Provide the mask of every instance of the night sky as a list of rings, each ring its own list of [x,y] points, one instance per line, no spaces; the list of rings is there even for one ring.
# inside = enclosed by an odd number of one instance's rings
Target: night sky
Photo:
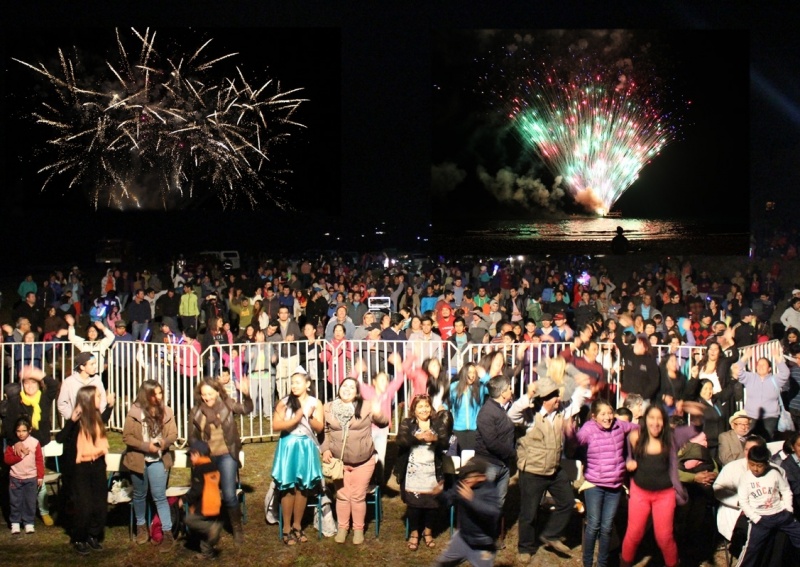
[[[213,65],[212,70],[197,77],[211,84],[223,84],[223,78],[232,78],[242,87],[237,68],[255,90],[271,79],[262,99],[275,92],[274,86],[279,82],[282,92],[302,87],[290,97],[306,99],[291,118],[307,128],[286,128],[289,138],[273,152],[267,151],[273,161],[266,166],[284,183],[265,181],[266,188],[289,207],[300,211],[321,210],[330,214],[339,214],[341,193],[341,35],[339,29],[276,29],[268,33],[256,28],[166,28],[149,29],[155,36],[152,47],[162,58],[153,57],[152,67],[165,73],[171,71],[165,60],[186,61],[206,41],[211,40],[198,57],[198,61],[209,61],[231,53],[239,53]],[[12,155],[6,154],[7,174],[18,190],[15,195],[20,206],[42,209],[86,210],[89,201],[85,193],[94,186],[91,181],[69,189],[72,174],[57,176],[41,191],[47,173],[36,173],[40,167],[53,162],[57,153],[45,142],[58,134],[54,129],[34,123],[30,113],[43,113],[42,103],[61,107],[55,88],[47,78],[16,62],[5,59],[6,88],[6,129],[13,144]],[[77,66],[78,85],[102,92],[118,91],[118,84],[106,61],[124,75],[113,27],[56,29],[40,34],[40,28],[20,26],[8,31],[5,46],[6,55],[37,66],[41,63],[57,78],[63,78],[58,57],[58,48]],[[193,196],[171,204],[169,208],[219,210],[222,205],[201,180]],[[140,201],[146,209],[164,209],[160,194],[153,181],[136,183]],[[131,64],[138,62],[142,44],[129,27],[120,27],[119,32]],[[260,207],[267,209],[276,205],[256,188]],[[154,72],[151,81],[156,84],[162,79]],[[100,198],[100,206],[108,206],[108,200]],[[144,36],[147,29],[140,27],[136,30]]]
[[[548,7],[515,2],[468,7],[462,3],[352,2],[94,2],[72,3],[15,3],[3,8],[0,45],[3,79],[0,83],[0,147],[5,204],[0,209],[0,223],[31,229],[27,247],[52,247],[52,231],[66,232],[58,242],[70,248],[69,233],[81,226],[97,224],[103,216],[77,203],[52,213],[45,210],[37,193],[43,179],[23,165],[33,158],[33,149],[20,129],[15,80],[27,77],[26,89],[36,88],[37,78],[9,58],[52,60],[64,38],[82,47],[88,28],[105,30],[152,27],[165,39],[169,29],[192,28],[178,32],[214,36],[214,50],[240,52],[245,65],[260,76],[269,75],[306,88],[311,102],[301,110],[309,133],[298,138],[299,154],[292,157],[294,173],[288,177],[294,202],[303,213],[287,219],[305,248],[326,246],[316,228],[324,219],[337,219],[341,226],[369,234],[371,225],[386,220],[408,229],[411,240],[431,219],[431,165],[447,159],[452,145],[440,143],[436,129],[443,120],[434,89],[434,73],[442,59],[437,53],[438,38],[454,30],[507,29],[661,29],[659,40],[672,51],[665,60],[693,103],[683,141],[676,141],[644,169],[637,184],[648,187],[641,198],[633,187],[617,205],[627,214],[663,190],[671,193],[658,202],[681,202],[680,211],[697,209],[741,220],[752,206],[753,220],[776,224],[760,211],[767,195],[778,199],[778,215],[790,217],[797,206],[800,148],[798,141],[800,84],[796,74],[799,52],[792,15],[784,10],[742,1],[687,8],[672,2],[610,2],[599,5],[567,1]],[[226,215],[187,211],[169,225],[194,224],[184,231],[201,236],[210,218],[222,220],[224,237],[240,224],[247,225],[246,237],[280,243],[270,231],[273,210],[267,206],[257,212]],[[126,213],[96,230],[106,236],[129,223]],[[453,198],[437,214],[458,215],[458,205]],[[114,49],[113,41],[102,40],[102,49]],[[692,39],[687,30],[700,30],[699,39]],[[745,88],[748,73],[758,72]]]
[[[660,104],[664,112],[672,112],[679,129],[675,139],[641,171],[639,179],[632,184],[613,208],[627,217],[725,219],[726,223],[746,230],[749,220],[747,209],[741,206],[749,192],[748,133],[741,118],[747,114],[749,37],[746,31],[651,31],[631,30],[619,35],[610,30],[603,35],[579,30],[565,30],[562,35],[538,30],[442,31],[434,35],[433,49],[434,103],[434,166],[451,162],[465,173],[464,181],[452,192],[434,192],[444,197],[433,204],[486,218],[486,209],[471,206],[478,200],[490,207],[497,201],[479,179],[475,169],[481,167],[493,178],[500,167],[531,179],[539,178],[547,188],[552,187],[554,175],[532,151],[516,137],[498,93],[529,76],[522,72],[521,54],[529,48],[528,59],[551,60],[561,56],[565,62],[552,65],[557,69],[574,67],[574,60],[566,55],[583,40],[588,46],[577,52],[602,62],[604,50],[611,49],[605,59],[610,62],[632,57],[634,73],[639,72],[638,81],[648,80],[658,84],[656,90],[665,100]],[[554,215],[542,204],[529,202],[528,210],[494,210],[497,217],[514,212],[535,218]],[[568,197],[553,205],[556,215],[583,210]],[[648,45],[646,60],[639,57],[642,45]],[[488,79],[478,81],[481,74],[488,72]],[[612,38],[624,38],[617,46]],[[533,38],[527,43],[514,38]]]

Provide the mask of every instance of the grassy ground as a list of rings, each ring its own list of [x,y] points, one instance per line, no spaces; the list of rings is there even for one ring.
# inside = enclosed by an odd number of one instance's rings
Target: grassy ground
[[[267,525],[264,519],[263,502],[271,478],[270,469],[276,443],[245,444],[246,465],[242,472],[242,480],[246,495],[248,520],[245,526],[245,546],[236,550],[229,532],[225,532],[220,543],[221,554],[219,564],[245,566],[255,565],[325,567],[375,565],[430,565],[450,539],[444,512],[436,534],[436,548],[428,549],[423,546],[416,552],[409,551],[404,540],[404,518],[405,507],[396,493],[386,493],[383,498],[384,514],[380,527],[380,536],[375,538],[373,512],[368,511],[365,546],[337,545],[331,537],[318,542],[316,530],[306,529],[310,543],[289,547],[279,542],[277,525]],[[195,565],[194,553],[184,548],[183,543],[170,554],[162,554],[152,545],[136,545],[128,539],[128,507],[123,505],[110,509],[105,538],[105,550],[85,558],[79,556],[70,548],[68,535],[59,527],[46,528],[37,517],[35,535],[11,536],[6,527],[0,533],[0,565],[16,564],[32,566],[45,565],[73,566],[89,564],[122,566]],[[541,548],[534,557],[531,566],[580,566],[580,517],[576,513],[568,531],[567,545],[573,549],[571,558],[561,558]],[[513,522],[507,536],[507,547],[498,554],[497,565],[516,566],[517,526]],[[520,505],[515,480],[511,480],[508,499],[509,516],[516,519]],[[170,482],[171,486],[189,483],[186,471],[176,471]],[[642,565],[661,565],[659,552],[648,552],[646,544],[642,552],[654,555],[654,560],[643,559]],[[123,450],[119,433],[111,433],[111,451]],[[390,466],[396,451],[391,442],[387,454]],[[722,565],[722,558],[718,556],[717,564]],[[307,524],[312,520],[310,509]]]

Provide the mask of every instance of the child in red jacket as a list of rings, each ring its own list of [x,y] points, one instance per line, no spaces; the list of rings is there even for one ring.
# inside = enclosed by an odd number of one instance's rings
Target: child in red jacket
[[[44,479],[44,465],[42,449],[38,440],[30,434],[31,424],[27,417],[22,417],[16,421],[15,430],[19,443],[7,447],[4,457],[5,463],[10,466],[10,479],[9,490],[11,531],[12,535],[20,534],[20,523],[24,524],[26,533],[34,533],[34,520],[37,503],[37,495]]]

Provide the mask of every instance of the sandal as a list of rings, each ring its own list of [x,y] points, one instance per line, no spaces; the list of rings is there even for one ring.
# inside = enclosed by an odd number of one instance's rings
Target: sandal
[[[426,532],[428,533],[423,532],[424,541],[425,545],[429,548],[433,548],[437,545],[436,544],[433,537],[432,532]]]
[[[418,549],[419,545],[419,536],[409,536],[408,543],[408,549],[412,551],[416,551]]]
[[[296,545],[297,541],[292,531],[291,533],[286,533],[282,534],[282,541],[284,545],[286,545],[291,546]]]
[[[307,543],[309,541],[307,536],[305,535],[303,530],[301,529],[292,529],[291,533],[294,538],[297,542],[303,543]]]

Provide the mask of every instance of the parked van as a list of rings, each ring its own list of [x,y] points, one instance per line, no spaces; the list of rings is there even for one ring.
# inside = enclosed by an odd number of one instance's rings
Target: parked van
[[[204,251],[199,254],[205,256],[212,257],[220,261],[225,269],[237,270],[241,268],[240,256],[238,251]]]

